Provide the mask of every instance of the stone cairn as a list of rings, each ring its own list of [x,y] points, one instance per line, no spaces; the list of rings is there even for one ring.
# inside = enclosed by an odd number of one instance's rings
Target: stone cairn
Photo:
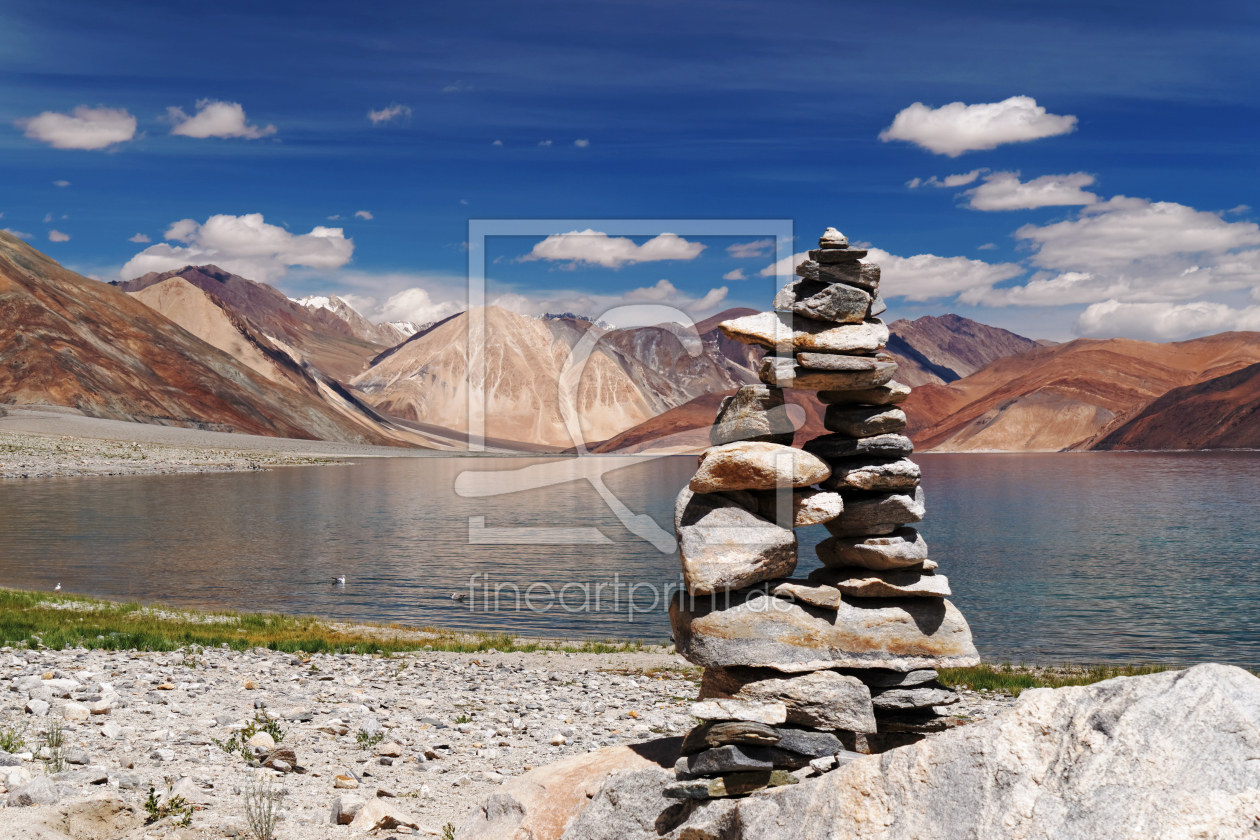
[[[883,351],[890,332],[876,316],[886,309],[878,293],[880,271],[835,228],[828,228],[793,281],[775,295],[774,310],[721,323],[725,337],[768,349],[758,372],[763,384],[744,386],[722,403],[696,473],[676,501],[675,524],[686,590],[675,595],[669,611],[678,653],[706,670],[692,714],[702,722],[687,734],[669,795],[687,800],[731,796],[799,780],[791,771],[824,772],[863,753],[879,752],[915,741],[948,725],[936,709],[959,701],[957,695],[937,682],[937,668],[979,664],[968,624],[946,597],[952,593],[912,523],[923,520],[925,499],[900,408],[911,389],[893,380],[898,365]],[[829,433],[792,448],[795,429],[783,394],[786,388],[818,392]],[[793,578],[798,556],[797,528],[820,524],[832,535],[814,548],[824,567],[803,578]]]

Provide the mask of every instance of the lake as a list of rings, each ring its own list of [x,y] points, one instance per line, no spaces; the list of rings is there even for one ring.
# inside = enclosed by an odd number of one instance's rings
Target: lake
[[[563,638],[669,638],[664,594],[679,583],[678,557],[669,547],[673,499],[695,469],[693,456],[654,459],[370,458],[345,466],[278,469],[271,472],[0,481],[0,586],[78,592],[114,599],[152,600],[195,607],[271,611]],[[1260,662],[1260,520],[1260,452],[915,455],[923,470],[929,515],[920,527],[987,661]],[[818,566],[812,548],[827,532],[802,528],[800,575]]]

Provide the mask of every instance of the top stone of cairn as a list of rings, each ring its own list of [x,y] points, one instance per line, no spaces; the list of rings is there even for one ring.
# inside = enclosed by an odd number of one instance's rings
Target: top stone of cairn
[[[833,227],[828,227],[822,236],[819,240],[819,247],[822,249],[843,249],[848,247],[849,242],[846,236]]]

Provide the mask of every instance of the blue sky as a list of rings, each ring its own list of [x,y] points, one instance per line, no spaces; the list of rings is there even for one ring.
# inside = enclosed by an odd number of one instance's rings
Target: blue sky
[[[1168,340],[1232,329],[1260,329],[1260,233],[1249,205],[1260,205],[1258,6],[1243,3],[967,2],[597,2],[363,4],[325,3],[99,3],[10,0],[0,8],[0,221],[69,267],[106,279],[167,263],[217,261],[292,294],[341,292],[372,317],[425,320],[461,305],[469,218],[754,218],[793,219],[801,252],[829,224],[878,249],[892,318],[955,312],[1036,337],[1127,336]],[[772,254],[727,249],[748,239],[700,238],[674,258],[646,261],[633,246],[588,236],[562,259],[524,259],[540,242],[509,240],[491,246],[491,298],[533,312],[640,300],[669,303],[702,317],[727,306],[768,304]],[[600,262],[570,258],[588,246],[622,255]]]

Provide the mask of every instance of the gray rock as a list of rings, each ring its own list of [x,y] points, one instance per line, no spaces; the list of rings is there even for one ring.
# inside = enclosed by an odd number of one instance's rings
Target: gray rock
[[[878,320],[865,321],[861,323],[840,325],[779,312],[764,312],[721,322],[719,328],[723,335],[732,340],[747,344],[756,345],[787,354],[803,351],[813,351],[843,353],[867,353],[881,349],[889,339],[888,327]]]
[[[330,811],[330,825],[349,825],[366,803],[365,798],[352,794],[342,794],[334,799]]]
[[[917,487],[913,495],[898,493],[846,495],[844,512],[841,516],[824,524],[833,535],[842,536],[871,534],[876,535],[890,533],[898,526],[923,520],[925,513],[924,493],[922,487]]]
[[[48,805],[55,804],[60,801],[60,796],[54,781],[46,776],[37,776],[28,783],[15,790],[8,792],[8,807],[25,807],[37,805]]]
[[[794,358],[778,356],[765,356],[758,365],[758,376],[765,383],[776,387],[803,390],[863,390],[882,385],[891,380],[896,371],[896,366],[861,370],[815,370],[796,364]],[[821,354],[812,354],[815,358]]]
[[[771,770],[775,768],[773,756],[769,748],[743,745],[728,744],[688,756],[687,763],[687,771],[694,776],[709,776],[727,773],[763,770]]]
[[[755,746],[770,746],[781,740],[778,731],[770,725],[747,721],[715,721],[702,724],[691,729],[683,740],[682,751],[683,755],[690,755],[715,747],[731,744]]]
[[[22,766],[23,760],[0,749],[0,767],[13,767]]]
[[[840,729],[863,733],[876,731],[868,687],[857,677],[826,670],[791,676],[769,669],[727,669],[709,668],[704,672],[699,693],[699,698],[730,698],[782,702],[787,709],[786,722],[821,729]]]
[[[873,299],[867,317],[872,318],[876,318],[888,309],[882,296],[877,293]]]
[[[24,708],[26,712],[36,717],[41,717],[46,716],[51,705],[46,701],[38,699],[33,699],[28,701]]]
[[[875,405],[886,405],[899,404],[905,401],[911,393],[911,388],[903,383],[892,381],[882,386],[858,391],[848,391],[842,390],[832,391],[822,390],[817,395],[818,400],[826,405],[843,403],[848,404],[861,403]]]
[[[87,752],[81,749],[68,749],[64,755],[66,763],[74,765],[88,765],[90,762],[90,758]]]
[[[856,567],[824,568],[812,571],[808,577],[810,583],[826,587],[833,587],[844,595],[868,598],[903,597],[946,597],[952,594],[947,577],[918,569],[899,569],[879,571]]]
[[[967,667],[980,664],[965,618],[948,600],[933,598],[843,598],[838,610],[825,610],[753,592],[694,599],[678,592],[671,601],[670,616],[677,650],[688,661],[706,668],[763,667],[791,673],[837,668],[877,667],[906,671],[922,668]]]
[[[819,240],[819,247],[824,249],[835,248],[847,248],[849,244],[848,238],[837,229],[829,226]]]
[[[830,468],[819,458],[789,446],[763,442],[738,442],[706,448],[700,455],[697,469],[688,486],[695,493],[706,494],[735,490],[765,490],[786,487],[807,487],[824,480],[830,475]]]
[[[695,493],[684,487],[677,498],[675,510],[675,528],[685,584],[693,595],[703,595],[746,587],[758,582],[792,574],[797,562],[797,538],[793,529],[781,527],[744,508],[722,495]]]
[[[842,595],[838,588],[810,580],[798,579],[797,580],[771,581],[767,584],[770,594],[780,598],[803,603],[812,606],[827,609],[838,609]]]
[[[814,370],[837,371],[879,371],[896,370],[896,360],[887,354],[860,355],[808,352],[795,353],[796,361],[800,366]]]
[[[756,500],[756,510],[764,518],[786,527],[806,527],[831,521],[843,514],[844,498],[838,493],[808,489],[785,491],[758,491],[751,494]],[[789,509],[779,510],[781,506]]]
[[[797,267],[795,273],[802,278],[826,282],[839,282],[856,286],[872,293],[876,293],[879,285],[881,272],[879,266],[874,264],[848,261],[836,264],[822,264],[813,260],[806,260]]]
[[[596,790],[591,791],[592,797],[566,828],[562,824],[556,834],[496,834],[494,838],[520,837],[543,838],[560,836],[560,830],[566,840],[660,840],[662,833],[683,819],[684,805],[665,794],[666,789],[676,783],[674,775],[658,768],[647,768],[620,772],[612,775]],[[705,780],[701,784],[707,789],[712,780]],[[461,840],[466,835],[459,833]]]
[[[780,740],[775,746],[776,750],[792,753],[805,759],[795,767],[803,767],[813,759],[842,752],[844,748],[840,740],[832,733],[799,728],[779,727]]]
[[[851,248],[841,249],[825,248],[827,249],[816,249],[808,251],[809,259],[823,265],[854,262],[867,256],[868,250]]]
[[[734,395],[724,400],[710,431],[710,441],[715,447],[738,441],[757,441],[788,445],[792,444],[795,428],[787,413],[787,408],[782,390],[764,385],[747,385],[738,389]]]
[[[873,689],[879,689],[901,687],[911,687],[935,681],[939,676],[937,671],[933,669],[919,669],[907,672],[893,671],[878,669],[851,670],[849,673]]]
[[[919,465],[906,458],[854,458],[829,461],[832,472],[831,476],[819,485],[824,489],[834,491],[853,490],[879,492],[911,491],[920,485],[921,471]]]
[[[773,305],[776,310],[795,313],[802,316],[835,323],[859,323],[866,319],[873,297],[861,289],[842,283],[831,283],[801,278],[783,287],[775,296]]]
[[[928,684],[915,687],[894,688],[884,689],[873,693],[872,700],[874,707],[878,710],[904,710],[921,709],[956,704],[962,699],[957,693],[938,684]]]
[[[818,544],[815,549],[818,558],[826,567],[844,567],[855,566],[876,570],[896,569],[919,566],[927,560],[928,550],[926,543],[916,529],[904,526],[885,536],[833,536]]]
[[[672,783],[663,790],[664,796],[674,799],[699,800],[741,796],[768,788],[797,784],[799,779],[787,770],[775,770],[728,774],[717,778]],[[720,828],[718,834],[710,830],[700,829],[673,836],[688,839],[723,838],[727,836]],[[683,811],[689,824],[694,821],[694,814]],[[628,840],[622,833],[605,836]],[[566,832],[564,838],[581,837]],[[613,823],[619,830],[620,822]]]
[[[907,456],[913,452],[913,445],[909,438],[898,434],[884,434],[868,437],[854,437],[838,434],[830,434],[813,438],[804,444],[803,449],[828,461],[852,457],[870,458],[875,456],[892,457]]]
[[[751,700],[740,698],[733,699],[703,699],[691,704],[690,711],[692,716],[704,721],[737,721],[763,723],[772,725],[786,722],[786,708],[783,703],[770,700]]]
[[[885,406],[869,407],[851,407],[840,405],[829,405],[824,414],[824,427],[830,431],[855,437],[867,437],[891,433],[898,433],[906,428],[907,420],[905,413],[899,408]]]

